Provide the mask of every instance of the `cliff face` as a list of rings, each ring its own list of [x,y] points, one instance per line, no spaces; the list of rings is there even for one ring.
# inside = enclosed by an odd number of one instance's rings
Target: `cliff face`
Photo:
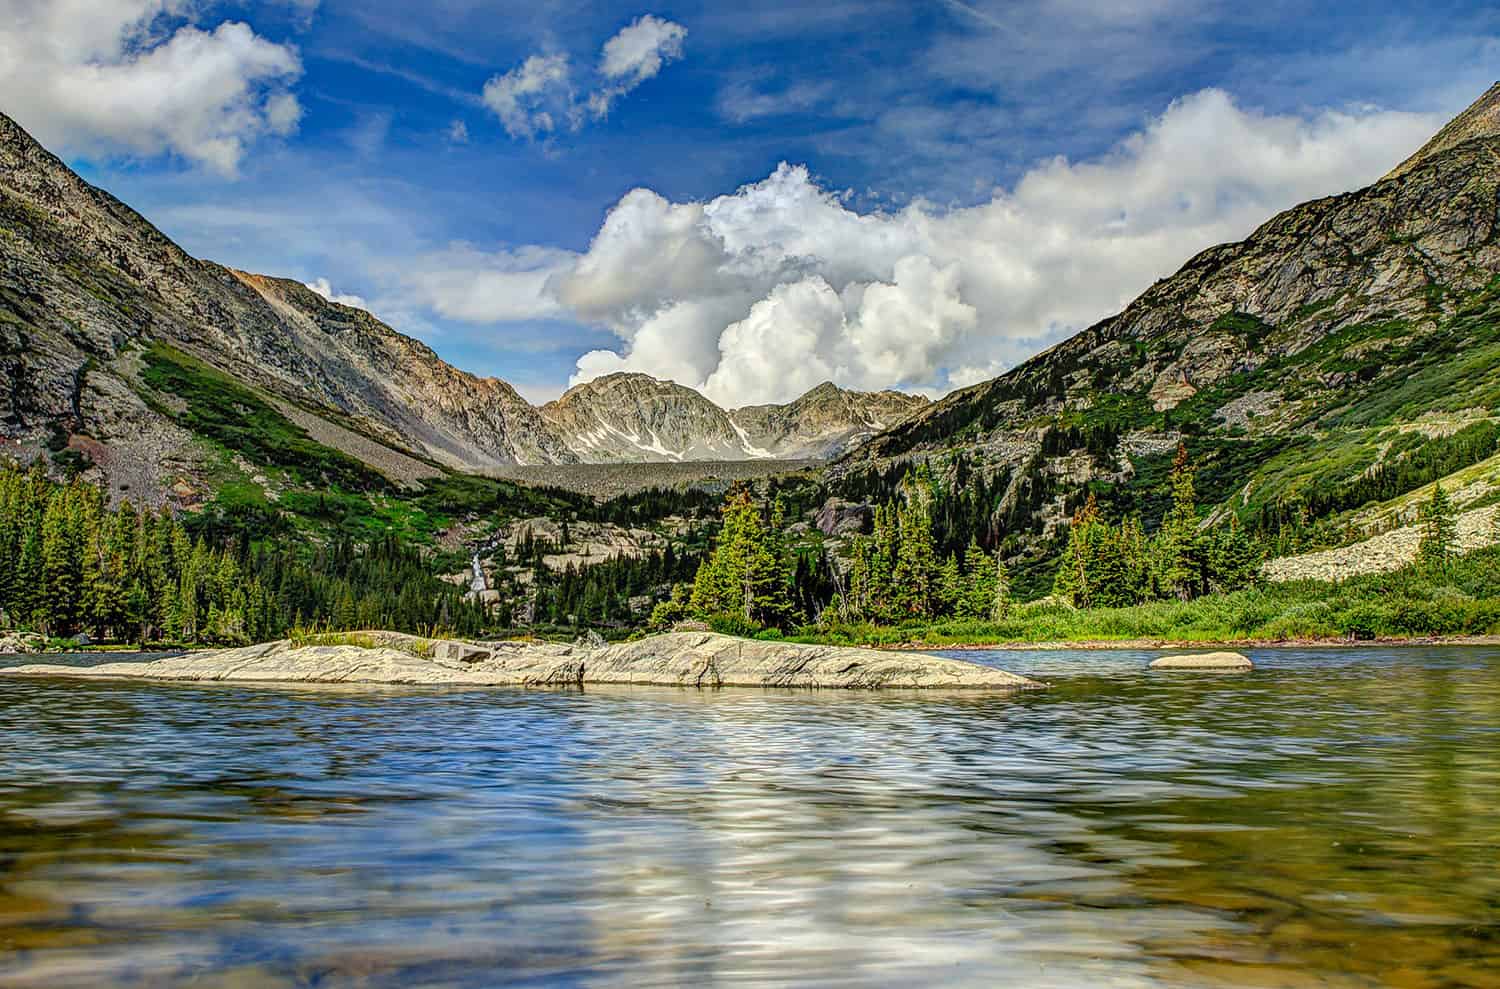
[[[960,455],[986,474],[1008,478],[1001,506],[1023,551],[1039,553],[1089,485],[1114,512],[1140,511],[1154,524],[1147,486],[1160,483],[1162,463],[1182,440],[1200,468],[1200,496],[1240,513],[1345,483],[1413,452],[1413,428],[1447,431],[1493,416],[1500,398],[1500,91],[1498,85],[1389,176],[1363,190],[1302,204],[1271,219],[1242,242],[1210,248],[1146,291],[1127,308],[996,379],[956,392],[860,447],[832,468],[838,478],[919,456],[946,462]]]

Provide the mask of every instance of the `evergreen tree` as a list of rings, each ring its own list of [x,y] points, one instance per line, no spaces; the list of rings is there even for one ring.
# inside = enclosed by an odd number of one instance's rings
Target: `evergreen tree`
[[[1012,604],[1011,597],[1011,582],[1009,573],[997,550],[994,561],[995,573],[995,584],[989,619],[996,622],[1005,621],[1009,616]]]
[[[1204,580],[1204,546],[1199,532],[1194,485],[1194,471],[1189,461],[1185,445],[1179,444],[1170,477],[1172,502],[1158,537],[1159,582],[1164,594],[1183,600],[1188,600],[1202,593]]]
[[[908,485],[906,494],[907,504],[898,510],[898,538],[893,591],[898,614],[903,619],[932,617],[936,610],[936,584],[938,569],[931,531],[931,493],[928,485],[919,480]]]
[[[71,634],[76,627],[83,592],[80,556],[76,546],[67,490],[59,488],[48,501],[42,524],[41,539],[41,563],[42,589],[36,617],[37,623],[47,634],[60,635]]]
[[[998,559],[985,552],[976,539],[971,539],[965,551],[962,578],[962,591],[957,610],[958,617],[986,619],[992,615],[997,599]]]
[[[1217,528],[1210,539],[1209,560],[1209,577],[1212,590],[1220,593],[1239,590],[1252,585],[1256,580],[1264,555],[1259,546],[1249,537],[1235,516],[1231,514],[1228,524]]]
[[[935,589],[936,613],[944,616],[957,614],[960,601],[963,596],[963,573],[956,556],[950,553],[944,561],[938,571]]]
[[[1100,517],[1095,497],[1091,493],[1084,506],[1075,513],[1070,524],[1067,544],[1054,579],[1054,593],[1080,608],[1089,608],[1095,605],[1100,575],[1100,559],[1107,530]]]
[[[1421,508],[1421,521],[1422,533],[1418,550],[1418,561],[1425,569],[1438,570],[1445,568],[1457,554],[1457,537],[1456,514],[1450,499],[1439,481],[1434,487],[1432,497]]]
[[[788,620],[791,612],[786,561],[777,559],[771,548],[759,510],[747,489],[740,488],[727,497],[723,510],[723,522],[715,552],[699,567],[691,598],[692,611],[702,616],[736,615],[749,624],[780,625]]]

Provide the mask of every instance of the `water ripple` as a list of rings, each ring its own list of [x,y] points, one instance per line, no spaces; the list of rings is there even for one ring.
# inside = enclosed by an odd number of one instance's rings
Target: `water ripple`
[[[1500,881],[1493,864],[1500,837],[1500,651],[1479,649],[1257,651],[1251,676],[1149,674],[1147,652],[963,654],[1051,681],[1052,691],[1017,696],[628,689],[567,692],[0,681],[0,986],[410,986],[577,985],[1476,986],[1500,984]]]

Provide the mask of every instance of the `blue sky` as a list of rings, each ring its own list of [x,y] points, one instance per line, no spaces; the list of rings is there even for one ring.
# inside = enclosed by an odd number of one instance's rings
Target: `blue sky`
[[[1204,246],[1244,234],[1280,207],[1370,182],[1500,76],[1500,13],[1482,4],[1180,3],[1176,1],[668,3],[281,0],[261,3],[121,0],[103,17],[89,0],[2,0],[0,107],[200,257],[314,283],[363,305],[465,369],[504,377],[538,401],[589,375],[630,368],[676,378],[728,404],[784,399],[828,376],[851,387],[899,387],[935,393],[988,376],[1111,311]]]

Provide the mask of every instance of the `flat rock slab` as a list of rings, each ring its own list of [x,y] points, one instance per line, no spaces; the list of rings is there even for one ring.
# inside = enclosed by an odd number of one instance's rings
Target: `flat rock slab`
[[[1203,653],[1165,656],[1150,662],[1150,668],[1158,670],[1253,670],[1253,662],[1241,653],[1222,651]]]
[[[361,645],[294,645],[283,641],[236,649],[191,653],[143,663],[112,663],[89,667],[30,665],[0,670],[0,674],[92,678],[120,678],[189,681],[541,686],[573,686],[615,684],[704,687],[745,687],[941,689],[1030,689],[1045,686],[1025,677],[966,661],[923,654],[742,639],[709,633],[679,632],[613,645],[577,645],[506,641],[475,643],[420,639],[395,632],[357,633]]]

